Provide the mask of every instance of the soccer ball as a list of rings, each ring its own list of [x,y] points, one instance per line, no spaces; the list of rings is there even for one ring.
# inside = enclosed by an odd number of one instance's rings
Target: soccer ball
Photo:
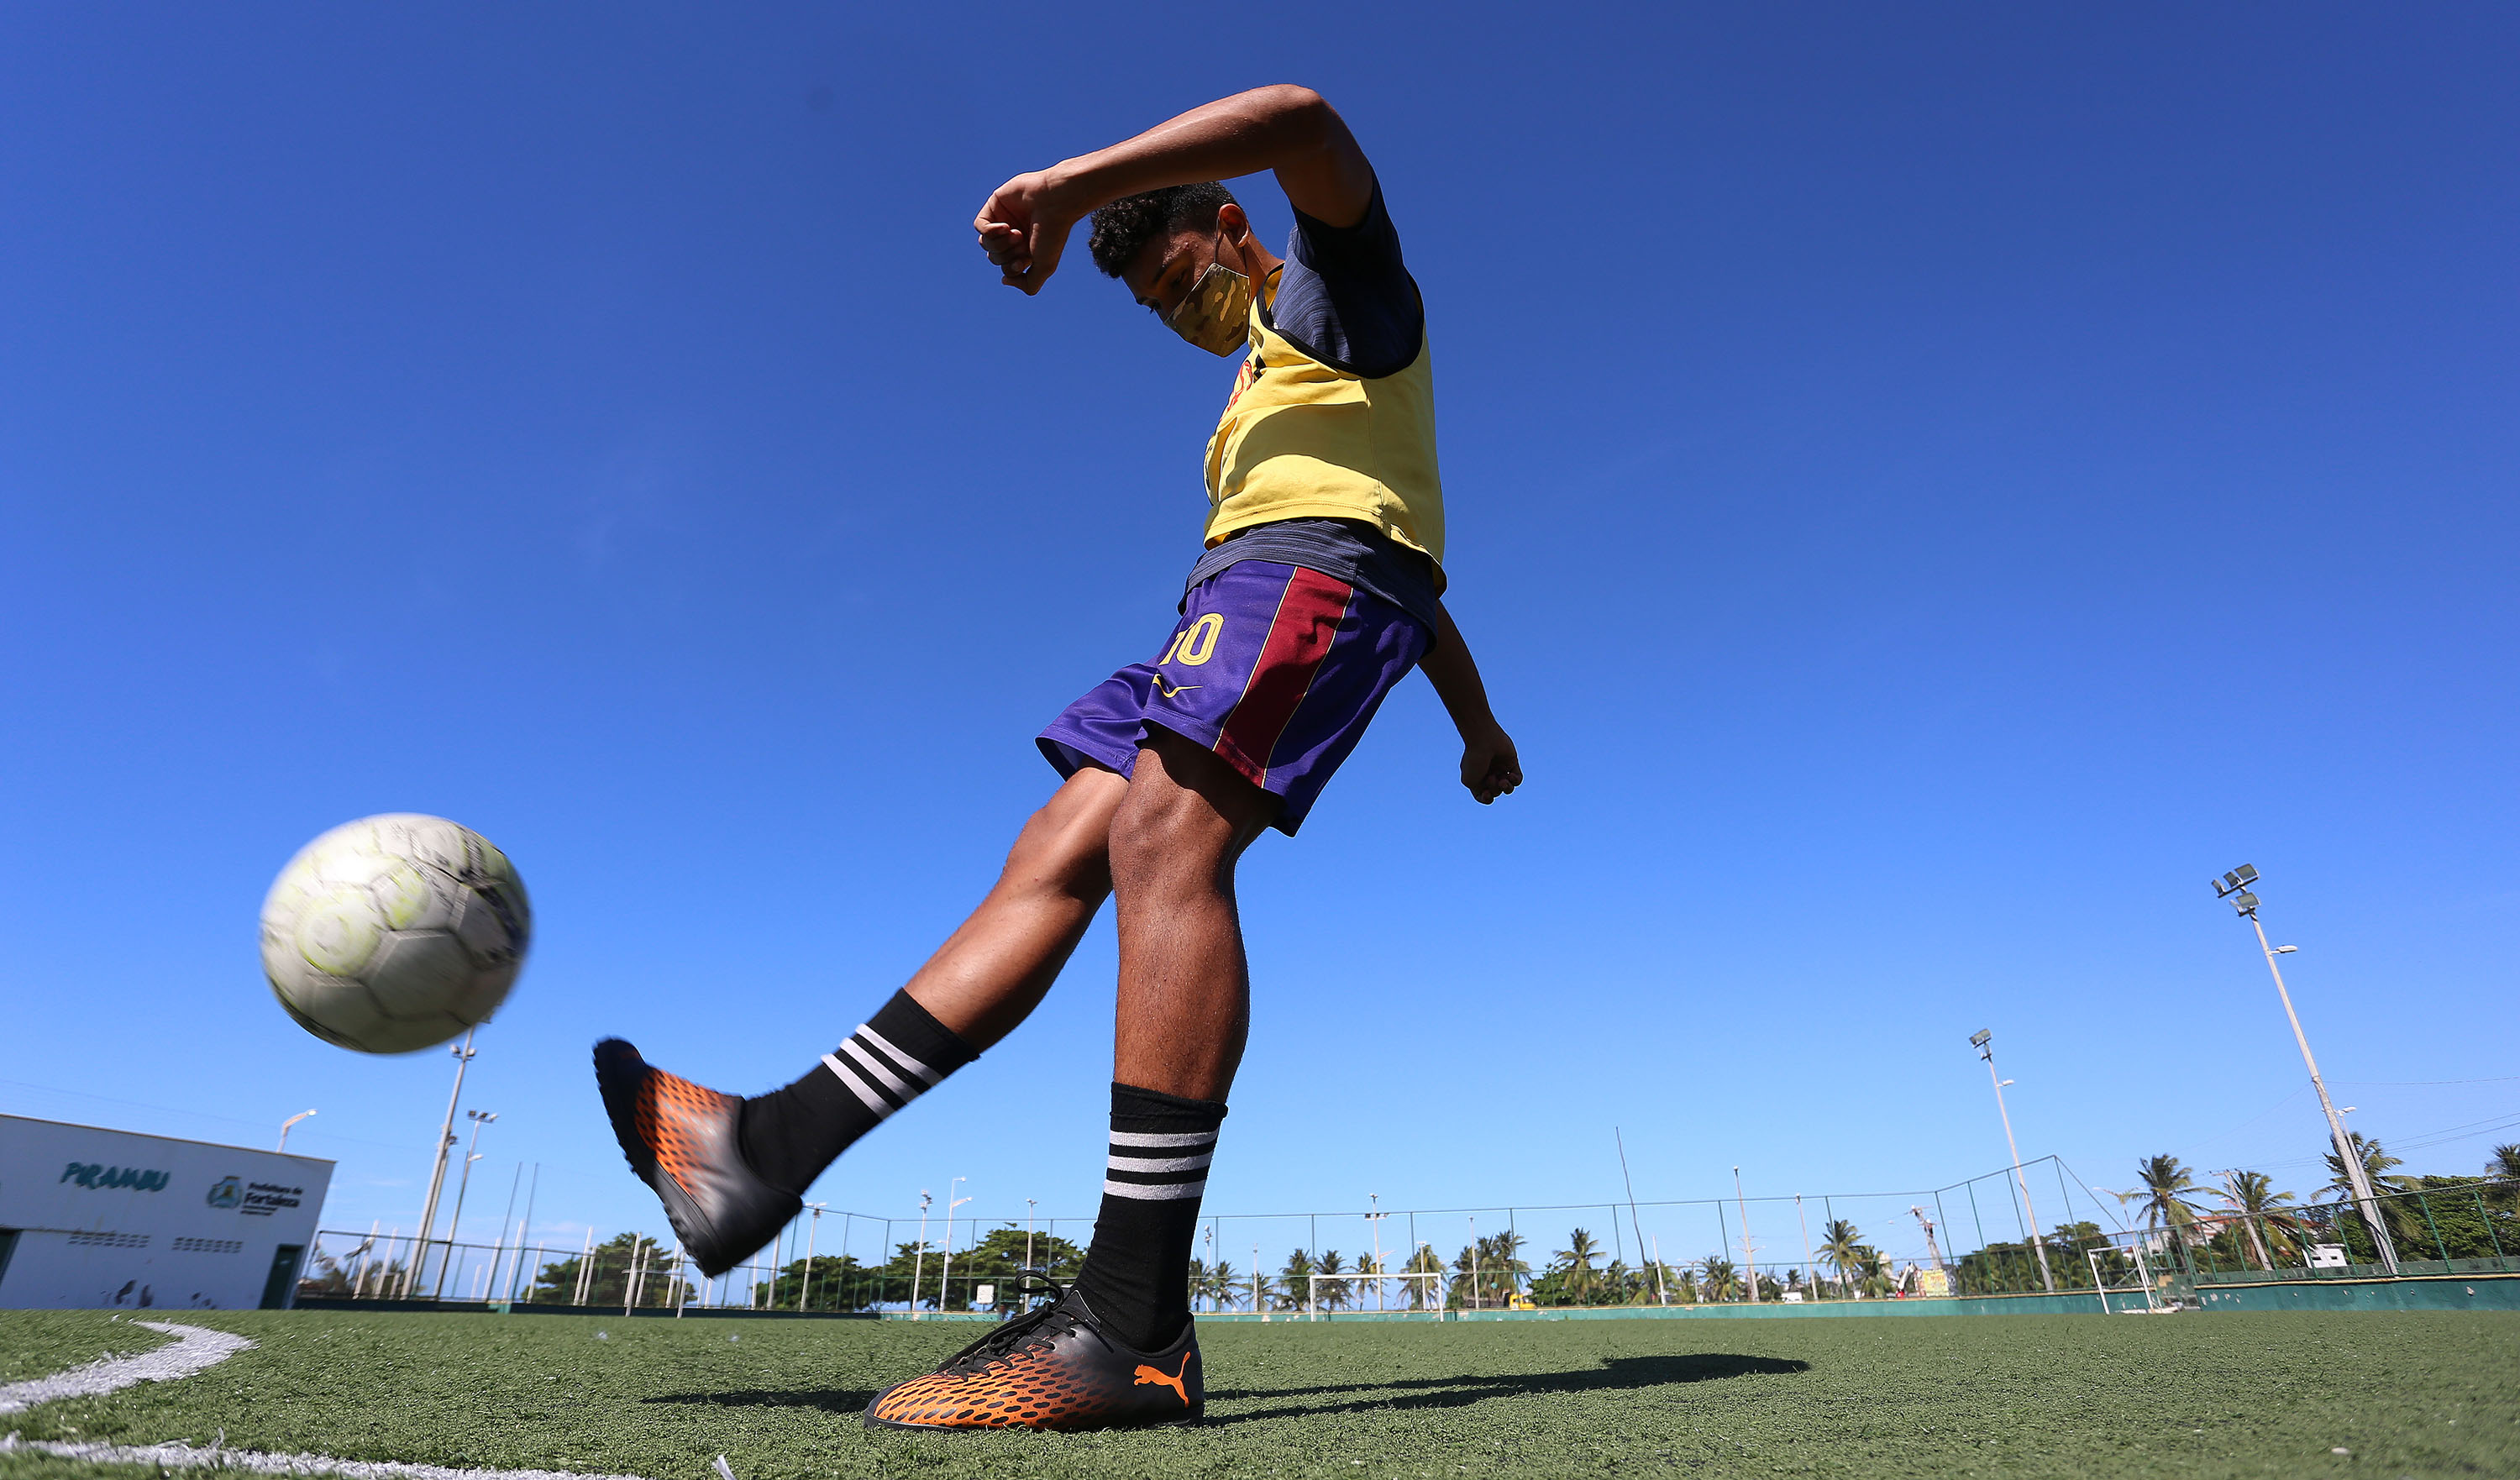
[[[506,998],[520,969],[530,934],[530,912],[523,886],[507,857],[480,835],[445,819],[414,814],[383,814],[344,825],[322,834],[293,857],[272,886],[261,912],[261,958],[273,993],[301,1027],[335,1045],[370,1054],[406,1053],[438,1045],[487,1019]]]

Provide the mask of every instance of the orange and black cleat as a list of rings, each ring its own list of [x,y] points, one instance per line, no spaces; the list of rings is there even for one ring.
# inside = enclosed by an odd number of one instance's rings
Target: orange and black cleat
[[[738,1136],[742,1099],[723,1095],[649,1065],[626,1040],[607,1039],[595,1046],[594,1060],[599,1086],[616,1137],[634,1172],[656,1192],[684,1250],[713,1278],[764,1245],[803,1208],[800,1196],[762,1180],[742,1158]]]
[[[1203,1378],[1193,1324],[1161,1353],[1141,1353],[1105,1336],[1078,1292],[1045,1280],[1057,1296],[1050,1304],[1001,1326],[947,1361],[937,1370],[893,1386],[877,1396],[864,1414],[868,1427],[938,1432],[1015,1428],[1062,1431],[1195,1423],[1203,1416]]]

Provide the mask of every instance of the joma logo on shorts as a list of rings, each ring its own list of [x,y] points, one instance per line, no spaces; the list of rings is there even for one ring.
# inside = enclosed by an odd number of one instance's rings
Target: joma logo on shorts
[[[59,1181],[93,1189],[127,1188],[150,1191],[159,1190],[168,1185],[171,1174],[165,1171],[115,1167],[110,1168],[102,1164],[73,1162],[68,1164]]]

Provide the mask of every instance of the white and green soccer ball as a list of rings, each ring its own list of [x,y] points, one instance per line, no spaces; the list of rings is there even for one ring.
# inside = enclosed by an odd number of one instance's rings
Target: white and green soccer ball
[[[261,958],[274,995],[301,1027],[335,1045],[370,1054],[405,1053],[439,1045],[486,1019],[504,1002],[521,967],[530,936],[530,911],[522,884],[507,857],[477,833],[445,819],[416,814],[384,814],[349,823],[322,834],[295,855],[276,879],[261,910]]]

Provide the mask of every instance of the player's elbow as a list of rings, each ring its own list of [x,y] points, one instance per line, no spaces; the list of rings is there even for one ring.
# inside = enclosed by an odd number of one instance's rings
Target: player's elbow
[[[1255,97],[1269,116],[1299,136],[1315,143],[1326,142],[1337,115],[1324,97],[1309,87],[1291,83],[1271,85],[1255,90]]]

